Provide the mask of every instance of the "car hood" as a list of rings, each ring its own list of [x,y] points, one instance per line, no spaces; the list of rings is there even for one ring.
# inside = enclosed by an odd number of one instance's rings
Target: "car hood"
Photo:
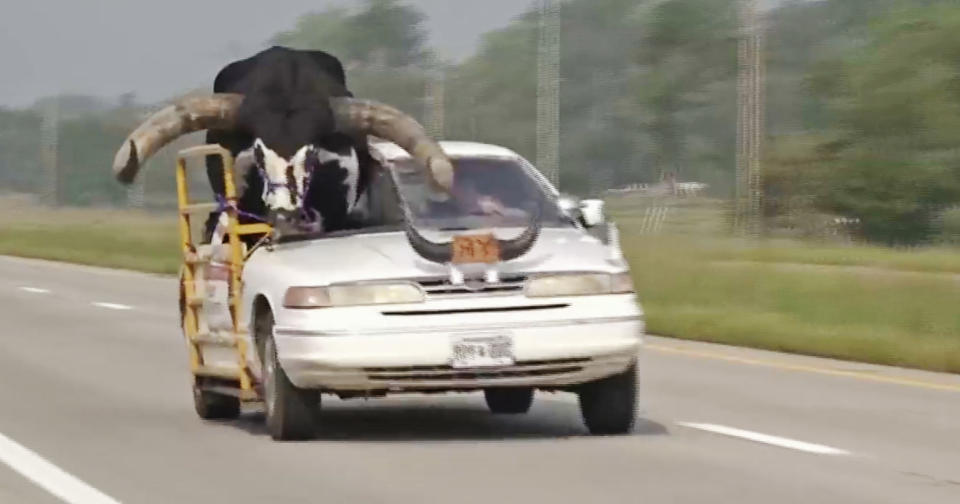
[[[320,239],[276,245],[272,249],[262,248],[254,251],[247,263],[246,273],[260,272],[289,285],[322,285],[345,282],[442,277],[449,274],[448,266],[427,261],[415,253],[402,231]],[[626,264],[614,250],[577,228],[545,228],[532,249],[521,258],[495,265],[501,275],[585,271],[621,272],[627,268]],[[430,240],[449,241],[454,233],[423,232]],[[494,233],[502,239],[516,236],[521,230],[502,229]]]

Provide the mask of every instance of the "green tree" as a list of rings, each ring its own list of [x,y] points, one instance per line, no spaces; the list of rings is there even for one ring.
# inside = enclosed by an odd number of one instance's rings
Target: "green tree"
[[[292,30],[279,33],[272,38],[272,43],[300,49],[323,50],[338,57],[346,67],[348,86],[355,95],[389,103],[419,118],[423,113],[426,80],[424,69],[430,62],[430,55],[425,46],[426,37],[422,25],[424,16],[420,11],[397,0],[365,0],[362,6],[357,9],[334,8],[301,16]]]
[[[114,152],[122,143],[130,130],[129,126],[113,123],[103,116],[91,115],[62,122],[60,126],[59,150],[58,154],[61,183],[64,191],[62,204],[80,206],[103,205],[124,205],[126,194],[122,185],[117,183],[111,175],[109,168]]]
[[[736,19],[733,0],[669,0],[665,2],[626,0],[575,0],[563,3],[561,43],[561,184],[566,191],[585,193],[625,183],[656,181],[666,171],[679,171],[684,177],[705,179],[717,186],[732,175],[735,113]],[[535,155],[538,13],[532,10],[506,28],[488,33],[478,53],[455,70],[451,94],[457,101],[448,105],[453,135],[505,144],[531,158]]]
[[[513,149],[532,160],[536,155],[536,51],[537,47],[536,18],[531,14],[527,14],[507,27],[486,34],[476,55],[450,71],[446,102],[448,138],[496,143]]]
[[[20,111],[0,109],[0,191],[23,192],[39,192],[42,181],[42,173],[40,167],[40,131],[41,119],[39,115],[31,111]]]
[[[886,243],[915,243],[930,238],[934,219],[945,207],[960,201],[960,154],[956,149],[956,139],[960,134],[960,94],[956,77],[960,71],[960,44],[955,35],[960,28],[960,10],[951,2],[909,2],[896,4],[869,23],[863,18],[862,38],[835,56],[822,59],[812,64],[808,80],[812,95],[822,106],[822,140],[810,145],[806,157],[827,168],[805,176],[816,177],[817,181],[805,187],[813,191],[813,203],[816,209],[861,218],[865,238]]]
[[[598,178],[608,185],[619,179],[637,179],[639,146],[642,142],[626,95],[632,68],[630,55],[638,39],[635,29],[637,1],[624,0],[596,0],[592,2],[579,1],[564,3],[562,11],[561,46],[561,186],[567,191],[584,193],[597,188]],[[532,10],[514,20],[509,26],[486,34],[477,54],[452,71],[447,108],[449,136],[500,144],[512,148],[531,160],[536,157],[537,59],[539,28],[538,11]]]
[[[365,0],[362,7],[355,11],[343,8],[333,8],[320,12],[303,15],[297,21],[294,29],[277,34],[272,38],[273,43],[301,49],[323,50],[338,56],[348,67],[363,66],[376,66],[399,67],[422,65],[426,56],[424,45],[426,39],[422,24],[424,16],[420,11],[397,0]]]
[[[645,12],[640,27],[644,35],[637,48],[635,57],[641,66],[633,81],[634,98],[639,106],[638,114],[644,118],[643,126],[650,138],[648,151],[653,177],[658,178],[665,172],[676,172],[683,178],[707,181],[713,186],[730,190],[735,158],[737,39],[738,20],[736,0],[671,0],[655,4]]]

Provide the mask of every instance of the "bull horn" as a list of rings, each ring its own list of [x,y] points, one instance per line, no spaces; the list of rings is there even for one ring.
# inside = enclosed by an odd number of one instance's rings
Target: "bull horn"
[[[443,264],[448,263],[452,260],[453,247],[451,242],[438,243],[430,241],[421,234],[408,219],[406,226],[406,235],[412,247],[417,254],[429,261]]]
[[[541,229],[540,217],[536,217],[520,236],[511,240],[498,240],[502,261],[507,261],[515,259],[527,253],[533,247],[539,236]]]
[[[433,262],[442,263],[447,263],[451,261],[453,252],[452,242],[435,243],[427,239],[416,229],[408,215],[405,222],[405,229],[407,237],[413,249],[423,258]],[[536,242],[541,231],[540,209],[538,205],[538,211],[531,221],[530,225],[516,238],[509,240],[498,240],[501,261],[509,261],[520,257],[528,252]]]
[[[391,106],[373,101],[342,97],[330,99],[331,107],[338,130],[342,132],[369,134],[393,142],[406,151],[423,166],[427,168],[428,178],[433,188],[444,193],[449,193],[453,186],[454,170],[452,163],[440,147],[438,143],[431,139],[424,129],[414,118]]]
[[[235,123],[237,112],[244,95],[220,93],[211,95],[185,98],[155,113],[132,132],[127,138],[116,154],[113,165],[114,176],[121,182],[128,184],[133,182],[143,163],[158,150],[182,135],[205,129],[231,129]]]

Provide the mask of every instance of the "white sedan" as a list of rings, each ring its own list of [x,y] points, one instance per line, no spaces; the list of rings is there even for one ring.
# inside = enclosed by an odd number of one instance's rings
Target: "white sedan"
[[[274,439],[303,439],[313,435],[322,392],[345,397],[376,397],[394,393],[483,391],[492,413],[519,414],[529,410],[536,389],[577,393],[586,427],[594,434],[628,433],[634,423],[637,391],[636,358],[644,327],[642,313],[616,240],[597,239],[581,223],[600,225],[599,215],[573,216],[549,182],[522,157],[506,148],[467,142],[441,142],[457,169],[454,197],[445,201],[435,200],[407,154],[393,144],[375,144],[387,169],[372,187],[365,218],[369,224],[355,231],[289,237],[252,252],[243,270],[244,323],[250,327],[250,368],[262,385],[268,428]]]

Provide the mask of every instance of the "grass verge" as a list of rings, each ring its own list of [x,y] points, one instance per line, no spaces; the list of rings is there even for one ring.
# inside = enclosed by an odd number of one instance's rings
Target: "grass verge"
[[[939,371],[960,372],[960,282],[954,274],[907,275],[874,267],[858,270],[836,267],[795,268],[775,263],[751,262],[726,263],[714,261],[708,247],[705,251],[695,239],[634,239],[625,242],[625,251],[632,266],[637,289],[647,313],[648,330],[652,333],[682,338]],[[752,248],[744,248],[744,253],[748,258]]]
[[[23,207],[9,208],[0,210],[0,254],[62,261],[88,265],[127,269],[166,274],[177,273],[179,265],[176,215],[155,215],[139,212],[104,210],[55,210],[32,208],[27,211]]]

